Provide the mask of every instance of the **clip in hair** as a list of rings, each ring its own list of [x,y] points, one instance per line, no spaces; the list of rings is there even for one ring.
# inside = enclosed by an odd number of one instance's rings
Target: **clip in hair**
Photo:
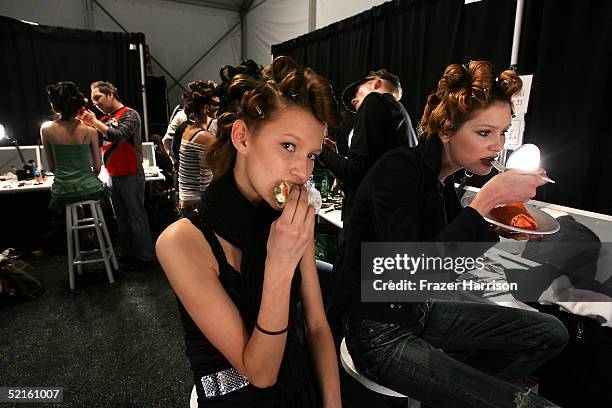
[[[292,93],[291,96],[292,99],[295,99],[298,95],[298,93]]]
[[[481,88],[481,90],[485,95],[485,99],[488,92],[488,88],[483,88],[485,87]],[[476,99],[477,99],[476,95],[475,95],[474,91],[472,91],[471,96],[471,98]]]
[[[255,107],[256,110],[260,119],[264,119],[265,117],[265,116],[261,108],[256,104]]]
[[[416,133],[418,138],[421,138],[425,133],[425,131],[420,122],[417,126],[417,129]]]

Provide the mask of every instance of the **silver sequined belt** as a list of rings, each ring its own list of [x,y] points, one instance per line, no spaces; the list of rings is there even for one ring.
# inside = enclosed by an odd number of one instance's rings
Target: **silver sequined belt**
[[[243,376],[232,367],[231,367],[222,371],[204,376],[200,379],[204,392],[206,398],[210,398],[224,395],[242,388],[250,384],[246,377]]]

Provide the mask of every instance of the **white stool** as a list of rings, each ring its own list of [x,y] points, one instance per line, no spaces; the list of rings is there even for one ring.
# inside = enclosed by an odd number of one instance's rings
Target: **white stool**
[[[82,264],[98,262],[104,262],[105,267],[108,277],[110,283],[114,283],[114,279],[110,263],[112,262],[114,269],[118,270],[119,266],[117,262],[114,250],[100,205],[100,201],[92,200],[88,200],[65,205],[66,215],[66,229],[68,253],[68,262],[69,282],[71,290],[75,288],[74,266],[76,265],[79,274],[82,274]],[[85,251],[81,251],[79,239],[79,231],[85,229],[95,229],[96,236],[98,241],[99,249]],[[84,207],[89,206],[91,214],[91,218],[85,218],[79,219],[78,207],[82,205]],[[83,260],[82,254],[98,253],[102,256],[98,258]]]
[[[347,348],[345,338],[343,338],[340,347],[340,359],[343,367],[347,373],[361,384],[368,389],[379,394],[399,398],[403,398],[407,399],[407,408],[420,408],[421,405],[419,401],[414,400],[402,394],[380,385],[360,374],[355,366]]]
[[[198,399],[196,390],[196,386],[194,384],[190,397],[190,408],[198,408]]]

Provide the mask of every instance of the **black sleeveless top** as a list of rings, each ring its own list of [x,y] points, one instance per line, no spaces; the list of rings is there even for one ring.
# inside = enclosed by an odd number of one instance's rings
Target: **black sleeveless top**
[[[196,210],[188,217],[192,224],[201,230],[210,246],[219,265],[219,280],[239,310],[248,331],[253,331],[259,310],[263,285],[264,269],[267,251],[266,246],[271,224],[281,214],[265,203],[256,206],[246,199],[235,185],[233,171],[213,181],[205,192]],[[301,275],[297,268],[292,283],[289,315],[290,327],[283,357],[276,384],[260,392],[260,400],[257,406],[268,407],[284,406],[311,407],[320,406],[314,371],[311,366],[304,340],[303,317],[298,311],[299,295]],[[177,298],[180,313],[184,328],[186,350],[196,382],[202,377],[231,367],[230,363],[205,337]],[[216,235],[220,236],[242,252],[240,272],[236,271],[228,262]]]

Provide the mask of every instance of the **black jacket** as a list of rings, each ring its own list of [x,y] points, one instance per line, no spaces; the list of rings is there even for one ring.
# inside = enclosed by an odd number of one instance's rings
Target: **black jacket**
[[[322,164],[327,168],[342,182],[345,195],[342,213],[344,220],[349,213],[352,199],[365,175],[375,162],[387,152],[401,146],[416,146],[418,142],[409,116],[402,104],[397,101],[391,94],[384,94],[373,92],[365,97],[355,118],[353,129],[353,134],[347,157],[342,156],[329,148],[325,147],[319,157]]]
[[[421,141],[418,147],[394,149],[379,160],[365,177],[355,196],[350,216],[352,222],[347,226],[345,256],[341,273],[350,297],[350,310],[353,316],[375,320],[391,322],[401,320],[411,311],[411,307],[397,308],[385,303],[360,303],[360,284],[361,242],[488,242],[492,246],[499,241],[499,237],[479,213],[470,207],[462,208],[455,192],[452,177],[448,177],[444,185],[438,178],[442,163],[442,145],[437,136],[428,141]]]

